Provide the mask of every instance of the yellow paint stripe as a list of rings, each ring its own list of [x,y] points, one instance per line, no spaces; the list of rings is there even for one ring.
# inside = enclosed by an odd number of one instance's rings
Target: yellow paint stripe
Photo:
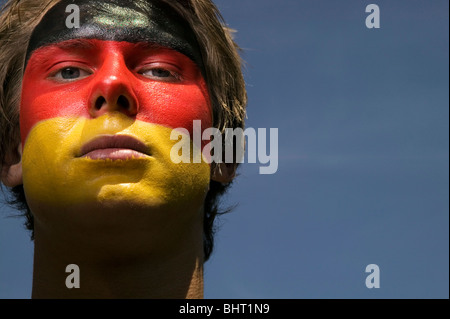
[[[201,203],[207,191],[210,179],[210,167],[206,162],[198,163],[173,163],[170,158],[171,147],[178,142],[170,140],[171,128],[130,119],[120,113],[110,113],[96,119],[74,118],[54,118],[40,122],[33,127],[25,143],[22,162],[25,192],[30,205],[49,205],[62,208],[68,205],[86,203],[120,203],[129,202],[139,206],[173,205],[197,199]],[[136,137],[148,145],[151,151],[151,157],[121,161],[102,161],[76,157],[82,145],[103,134],[122,134]]]

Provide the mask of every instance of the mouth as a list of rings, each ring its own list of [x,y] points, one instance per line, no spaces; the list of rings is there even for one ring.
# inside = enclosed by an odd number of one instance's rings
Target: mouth
[[[80,158],[89,158],[95,160],[125,160],[149,157],[150,155],[148,147],[142,142],[134,137],[122,135],[103,135],[83,145],[78,156]]]

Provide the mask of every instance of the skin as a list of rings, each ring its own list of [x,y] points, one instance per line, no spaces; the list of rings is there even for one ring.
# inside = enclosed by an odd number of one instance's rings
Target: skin
[[[33,284],[33,298],[203,298],[202,204],[208,189],[211,174],[209,164],[175,164],[170,161],[170,149],[176,142],[169,139],[172,128],[185,128],[192,134],[192,120],[201,120],[203,128],[211,127],[212,115],[205,83],[200,71],[192,61],[181,53],[163,47],[139,43],[80,39],[61,42],[38,49],[31,55],[24,75],[21,108],[21,132],[23,151],[21,166],[26,197],[35,218],[35,254]],[[82,152],[83,148],[98,137],[119,135],[133,138],[145,145],[146,153],[135,153],[121,147],[115,157],[108,152],[99,158]],[[65,266],[76,263],[81,269],[81,288],[69,290],[65,285]]]

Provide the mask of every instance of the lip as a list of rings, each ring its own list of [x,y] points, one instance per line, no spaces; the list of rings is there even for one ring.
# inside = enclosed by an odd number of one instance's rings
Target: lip
[[[96,138],[82,146],[78,157],[84,158],[88,158],[96,160],[126,160],[140,158],[144,158],[150,156],[148,147],[142,142],[134,137],[123,135],[105,135]]]

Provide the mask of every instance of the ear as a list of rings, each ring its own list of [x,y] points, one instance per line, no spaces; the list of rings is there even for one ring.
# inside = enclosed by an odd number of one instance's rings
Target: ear
[[[228,163],[220,163],[215,165],[212,171],[211,175],[211,179],[217,182],[223,183],[226,184],[230,183],[234,178],[236,174],[237,165],[234,163],[226,164]]]
[[[1,181],[5,186],[10,187],[14,187],[23,184],[22,177],[22,165],[21,161],[22,157],[22,146],[20,143],[17,150],[11,152],[6,155],[5,162],[1,169]]]

